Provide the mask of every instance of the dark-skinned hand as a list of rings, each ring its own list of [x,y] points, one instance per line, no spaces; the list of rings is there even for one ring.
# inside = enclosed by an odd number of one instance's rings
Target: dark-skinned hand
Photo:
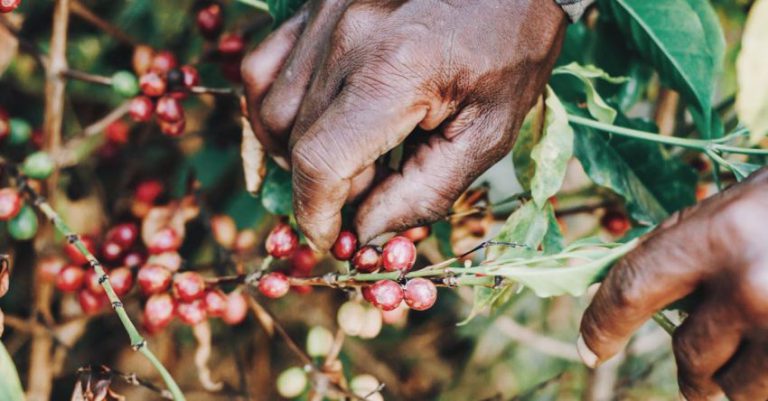
[[[768,399],[768,169],[762,169],[744,182],[691,208],[674,215],[643,240],[640,246],[629,254],[610,271],[583,317],[579,350],[586,364],[593,366],[611,357],[621,349],[634,331],[660,309],[695,292],[700,300],[674,334],[673,347],[676,358],[681,392],[690,401],[709,400],[723,392],[733,401],[763,401]]]
[[[300,228],[317,249],[329,249],[341,229],[341,206],[355,198],[361,198],[354,224],[361,241],[366,242],[378,235],[437,220],[446,215],[455,199],[483,172],[509,152],[524,117],[543,90],[560,49],[566,25],[566,15],[553,0],[313,0],[247,56],[243,66],[249,113],[254,132],[270,153],[293,171],[294,211]],[[403,142],[411,133],[422,143],[408,153],[400,171],[386,173],[383,178],[375,171],[377,159]]]

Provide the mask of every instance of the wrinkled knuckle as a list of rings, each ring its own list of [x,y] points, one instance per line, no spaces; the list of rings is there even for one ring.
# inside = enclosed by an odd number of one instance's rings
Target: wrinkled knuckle
[[[448,212],[448,205],[450,202],[445,200],[443,196],[439,195],[433,199],[424,199],[414,203],[414,213],[418,220],[415,224],[427,224],[438,220],[445,216]]]
[[[267,130],[273,133],[281,133],[289,130],[293,120],[293,114],[289,112],[289,107],[286,106],[287,99],[283,99],[283,96],[274,92],[270,92],[263,101],[259,111],[259,116],[263,124]]]
[[[265,90],[269,83],[270,78],[263,59],[258,49],[249,53],[243,60],[241,64],[241,75],[247,87],[261,91]]]

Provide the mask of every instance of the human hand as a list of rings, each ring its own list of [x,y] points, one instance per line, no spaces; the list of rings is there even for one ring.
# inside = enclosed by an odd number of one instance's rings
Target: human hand
[[[592,367],[616,354],[624,345],[634,331],[656,312],[675,301],[695,292],[702,298],[674,334],[673,347],[678,367],[678,376],[681,392],[690,401],[707,400],[723,391],[732,401],[768,399],[768,245],[768,169],[763,169],[744,182],[696,206],[674,215],[643,240],[642,244],[617,264],[607,276],[582,319],[579,351],[586,364]]]
[[[566,21],[564,11],[553,1],[515,0],[450,1],[424,0],[317,0],[311,2],[254,50],[242,64],[250,118],[256,135],[271,154],[293,169],[294,210],[300,228],[317,248],[328,249],[340,231],[342,205],[357,197],[362,198],[355,221],[357,233],[364,243],[378,235],[437,220],[447,214],[454,200],[484,171],[508,153],[524,117],[544,88],[562,43]],[[376,171],[375,160],[407,139],[417,126],[428,132],[411,135],[402,170],[383,176]]]

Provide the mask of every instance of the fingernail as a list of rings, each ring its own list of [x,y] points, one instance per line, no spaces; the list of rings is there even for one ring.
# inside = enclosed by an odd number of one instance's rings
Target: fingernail
[[[583,362],[588,367],[593,369],[597,367],[599,361],[597,356],[586,344],[584,340],[582,335],[579,335],[577,342],[577,351]]]
[[[279,167],[283,168],[285,170],[290,170],[290,166],[288,162],[284,157],[280,156],[273,156],[273,159]]]
[[[384,233],[377,236],[370,240],[367,244],[375,246],[381,246],[396,234],[391,232],[389,233]]]
[[[314,252],[318,253],[322,253],[322,252],[318,246],[307,237],[305,237],[307,244]]]

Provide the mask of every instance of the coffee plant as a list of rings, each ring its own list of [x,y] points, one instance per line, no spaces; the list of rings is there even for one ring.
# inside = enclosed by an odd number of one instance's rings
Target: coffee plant
[[[350,226],[343,229],[328,255],[317,253],[295,227],[290,174],[265,156],[243,113],[240,67],[244,54],[301,6],[301,0],[182,0],[176,1],[0,0],[0,367],[0,400],[225,399],[372,400],[677,399],[669,335],[684,315],[684,302],[656,315],[622,356],[592,372],[580,364],[575,347],[580,314],[588,303],[588,289],[665,217],[738,181],[765,164],[768,149],[767,43],[768,0],[667,0],[662,3],[644,0],[601,0],[568,29],[563,50],[546,89],[525,120],[512,153],[479,179],[439,222],[406,230],[381,243],[362,244]],[[397,170],[397,149],[379,163]],[[351,224],[354,204],[343,211]]]

